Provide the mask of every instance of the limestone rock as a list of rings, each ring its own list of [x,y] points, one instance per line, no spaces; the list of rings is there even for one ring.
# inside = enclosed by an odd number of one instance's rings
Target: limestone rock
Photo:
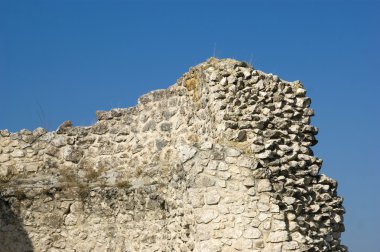
[[[262,179],[258,181],[257,186],[257,191],[260,192],[267,192],[272,190],[272,185],[270,181],[268,180],[270,179]]]
[[[257,228],[252,228],[254,227],[250,228],[249,228],[244,231],[243,236],[246,238],[252,239],[256,239],[261,237],[261,233],[259,229]]]
[[[219,192],[215,190],[207,193],[206,192],[205,199],[206,204],[211,205],[219,204],[217,203],[219,202],[221,197],[219,193],[217,193]]]
[[[197,150],[194,148],[190,146],[186,145],[182,145],[178,147],[178,149],[179,157],[182,163],[186,162],[187,161],[192,158],[196,154]]]
[[[213,209],[205,209],[203,210],[199,210],[196,215],[196,221],[199,223],[204,223],[206,224],[210,222],[219,216],[219,212]]]
[[[268,241],[276,243],[279,242],[283,242],[289,240],[289,235],[287,231],[273,231],[275,232],[271,232],[268,237]]]

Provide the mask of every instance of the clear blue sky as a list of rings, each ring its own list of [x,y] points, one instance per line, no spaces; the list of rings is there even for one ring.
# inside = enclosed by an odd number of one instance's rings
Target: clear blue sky
[[[54,131],[64,120],[72,120],[75,125],[89,125],[95,122],[95,111],[135,105],[138,97],[151,90],[168,87],[190,67],[203,61],[214,54],[219,58],[229,57],[252,62],[255,68],[274,73],[287,80],[301,80],[306,87],[316,113],[313,124],[320,128],[319,143],[315,148],[315,153],[325,161],[322,171],[340,181],[338,193],[344,196],[347,213],[345,217],[346,231],[343,236],[343,241],[353,251],[380,252],[380,166],[379,162],[380,150],[380,98],[379,78],[380,68],[380,1],[182,1],[101,1],[59,0],[37,1],[0,0],[0,128],[17,131],[23,128],[32,129],[41,126]]]

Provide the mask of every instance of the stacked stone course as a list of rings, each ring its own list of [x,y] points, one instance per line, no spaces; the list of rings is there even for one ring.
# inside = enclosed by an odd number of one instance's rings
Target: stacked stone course
[[[323,161],[314,156],[310,147],[317,143],[315,136],[319,130],[310,125],[310,117],[314,114],[305,90],[299,81],[287,82],[274,75],[255,70],[245,63],[229,59],[212,59],[192,68],[168,89],[154,91],[141,97],[136,107],[97,112],[97,124],[87,127],[76,127],[65,121],[56,132],[47,132],[40,128],[33,131],[23,130],[14,134],[4,130],[0,131],[0,211],[0,251],[222,251],[347,251],[346,247],[340,244],[340,234],[344,232],[342,198],[336,195],[337,182],[319,172]]]

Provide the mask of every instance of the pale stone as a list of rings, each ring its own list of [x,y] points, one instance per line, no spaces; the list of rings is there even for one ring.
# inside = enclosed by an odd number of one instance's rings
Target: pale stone
[[[259,202],[257,205],[259,211],[264,212],[265,212],[269,211],[270,207],[268,204],[266,204]]]
[[[280,209],[278,205],[271,205],[270,212],[273,213],[279,213],[280,211]]]
[[[251,196],[255,196],[256,194],[256,189],[252,187],[248,189],[247,194]]]
[[[295,250],[299,248],[299,246],[297,242],[295,241],[291,241],[287,242],[284,242],[283,244],[283,248],[287,250]]]
[[[18,158],[24,157],[25,155],[24,151],[17,149],[15,150],[11,153],[12,158],[13,157]]]
[[[38,171],[38,165],[36,164],[28,164],[25,166],[25,170],[28,172],[34,172]]]
[[[231,84],[235,83],[237,80],[236,76],[230,75],[227,79],[228,83]]]
[[[246,229],[243,234],[243,237],[252,239],[256,239],[261,237],[261,233],[259,229],[258,228],[254,228],[252,227],[247,229]]]
[[[244,212],[245,208],[244,206],[230,206],[229,209],[230,212],[234,214],[240,214]]]
[[[204,204],[204,196],[196,192],[192,192],[194,193],[189,193],[190,203],[191,201],[192,206],[194,206],[194,208],[198,208],[203,206]]]
[[[264,252],[280,252],[284,251],[282,249],[282,244],[275,244],[277,243],[271,244],[270,243],[261,251]]]
[[[209,240],[207,241],[202,241],[200,244],[200,252],[220,252],[221,250],[222,245],[220,241],[216,240]]]
[[[243,182],[244,185],[248,187],[253,187],[255,185],[255,181],[254,178],[250,177],[246,178]]]
[[[218,73],[216,72],[212,72],[210,76],[210,80],[212,81],[216,81],[218,78]]]
[[[270,181],[268,180],[270,179],[260,179],[262,180],[258,180],[257,187],[257,191],[260,192],[267,192],[272,190],[272,185]]]
[[[286,225],[285,221],[277,220],[272,220],[272,229],[273,231],[284,230],[286,229]]]
[[[274,243],[288,241],[289,239],[289,235],[288,231],[277,231],[269,233],[268,240],[269,241]]]
[[[304,96],[306,94],[306,90],[302,88],[298,88],[296,91],[296,95],[300,96]]]
[[[236,149],[231,148],[227,148],[226,151],[226,156],[229,157],[237,157],[241,155],[241,151],[240,151]]]
[[[223,77],[220,82],[221,85],[224,86],[227,84],[227,78],[225,77]]]
[[[252,245],[253,243],[251,239],[237,239],[232,242],[232,247],[235,249],[231,251],[241,250],[244,251],[247,251],[252,248]]]
[[[258,219],[262,222],[269,218],[271,215],[266,213],[261,213],[258,215]]]
[[[217,193],[219,192],[215,190],[210,192],[209,192],[205,194],[205,203],[209,205],[214,205],[219,203],[221,197],[219,193]]]
[[[226,171],[230,168],[229,167],[226,163],[222,162],[220,162],[218,166],[218,170],[221,171]]]
[[[271,222],[268,220],[262,223],[262,228],[265,230],[270,230],[271,226]]]
[[[1,164],[0,169],[0,178],[4,178],[8,176],[10,174],[10,170],[8,166],[2,166]]]
[[[298,229],[299,227],[297,223],[298,222],[293,221],[289,221],[289,225],[288,223],[289,229],[288,227],[289,231],[294,231]]]
[[[206,226],[202,226],[202,228],[200,228],[197,234],[197,239],[200,241],[209,240],[211,237],[210,231],[208,227]]]
[[[235,228],[228,228],[224,230],[224,237],[231,239],[237,239],[241,237],[243,233],[243,231],[239,229]]]
[[[284,202],[289,205],[293,205],[291,204],[295,203],[296,199],[293,197],[284,197]]]
[[[236,164],[238,160],[236,157],[226,157],[225,160],[226,163],[229,164]]]
[[[232,173],[239,174],[243,173],[240,171],[242,171],[241,167],[239,167],[235,165],[230,165],[229,167],[229,171]]]
[[[268,150],[265,151],[261,153],[257,154],[256,153],[256,158],[261,159],[271,158],[273,155],[272,151]]]
[[[212,149],[213,145],[212,142],[205,142],[201,145],[200,149],[203,150],[208,150]]]
[[[227,172],[219,171],[217,174],[218,177],[223,180],[227,180],[232,177],[231,173]]]
[[[56,147],[60,147],[66,145],[66,138],[63,136],[58,136],[54,138],[51,142],[52,145]]]
[[[215,160],[211,160],[208,164],[207,168],[211,170],[216,170],[219,164],[219,162]]]
[[[0,154],[0,163],[3,163],[10,160],[10,158],[8,154]]]
[[[292,240],[293,240],[299,243],[300,244],[302,244],[306,242],[306,241],[305,237],[300,233],[298,232],[294,232],[291,234]]]
[[[226,188],[227,184],[225,180],[218,180],[217,182],[217,186],[218,185],[223,188]]]
[[[68,226],[72,226],[76,224],[78,220],[78,217],[77,216],[72,214],[68,214],[65,219],[65,225]]]
[[[320,206],[315,204],[314,205],[310,205],[310,208],[312,211],[314,213],[318,212],[320,210]],[[339,218],[341,217],[337,215]],[[335,221],[338,223],[340,222]]]
[[[244,76],[247,80],[247,78],[251,77],[251,71],[247,69],[243,71]]]
[[[219,212],[213,209],[199,209],[196,213],[196,219],[197,223],[204,223],[206,224],[210,222],[219,216]]]
[[[257,162],[255,162],[252,158],[246,157],[243,157],[239,158],[237,165],[241,166],[242,167],[250,168],[255,169],[257,166]]]

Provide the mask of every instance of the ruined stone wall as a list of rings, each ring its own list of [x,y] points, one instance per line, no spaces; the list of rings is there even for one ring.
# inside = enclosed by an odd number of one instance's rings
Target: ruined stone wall
[[[0,130],[0,251],[224,251],[348,251],[340,242],[340,235],[344,229],[342,199],[336,194],[337,182],[319,173],[322,161],[314,156],[310,147],[316,143],[317,129],[309,124],[313,113],[305,90],[300,82],[288,82],[254,69],[245,63],[229,59],[219,60],[213,58],[189,70],[169,89],[153,91],[141,97],[136,107],[97,113],[97,124],[87,127],[76,127],[65,121],[56,132],[47,132],[40,127],[32,132],[25,130],[15,133]]]

